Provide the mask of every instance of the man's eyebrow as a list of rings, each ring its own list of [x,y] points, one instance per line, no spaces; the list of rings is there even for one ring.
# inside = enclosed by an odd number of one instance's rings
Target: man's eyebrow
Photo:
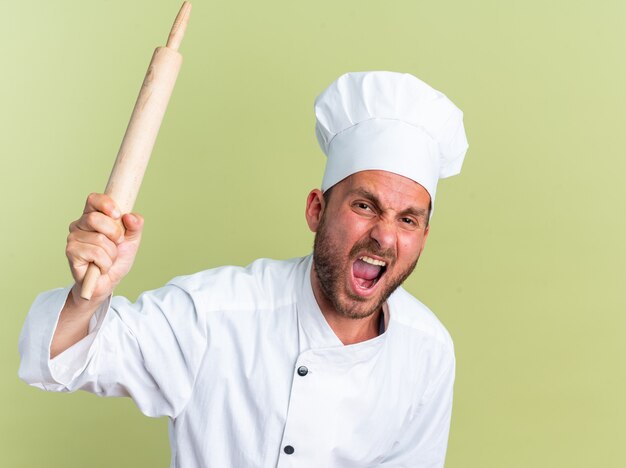
[[[376,195],[364,188],[359,187],[354,189],[353,189],[348,192],[349,195],[357,195],[367,199],[374,204],[378,208],[382,207],[379,199]],[[411,215],[419,218],[422,217],[426,217],[427,213],[427,209],[412,207],[410,207],[400,212],[401,215]]]
[[[416,217],[426,217],[427,211],[426,209],[419,209],[417,208],[411,207],[406,209],[401,212],[402,215],[412,215]]]
[[[377,204],[379,204],[379,202],[378,197],[368,190],[363,188],[364,187],[358,187],[354,189],[353,189],[348,192],[348,195],[359,195]]]
[[[367,199],[373,203],[376,207],[380,207],[380,201],[376,195],[366,189],[360,187],[351,190],[347,193],[350,195],[357,195]]]

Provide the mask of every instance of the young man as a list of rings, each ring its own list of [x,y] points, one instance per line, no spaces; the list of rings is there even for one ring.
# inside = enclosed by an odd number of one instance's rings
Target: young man
[[[287,261],[258,260],[246,268],[224,267],[174,279],[161,289],[144,293],[135,304],[110,294],[131,268],[140,242],[142,219],[138,214],[121,214],[108,196],[91,194],[82,217],[70,225],[67,254],[75,281],[74,287],[41,294],[32,306],[20,339],[21,377],[31,384],[51,391],[87,390],[103,396],[130,396],[147,416],[169,416],[173,466],[190,467],[443,467],[450,420],[455,361],[451,339],[433,313],[399,286],[415,267],[427,237],[438,178],[458,174],[467,148],[461,113],[446,97],[412,76],[384,71],[344,74],[316,99],[317,137],[328,159],[321,190],[313,190],[307,198],[306,221],[316,234],[313,255]],[[91,301],[80,300],[80,289],[88,262],[95,262],[103,272]]]

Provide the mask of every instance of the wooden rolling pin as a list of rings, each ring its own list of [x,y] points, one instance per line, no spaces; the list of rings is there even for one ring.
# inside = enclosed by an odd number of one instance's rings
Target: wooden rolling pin
[[[165,47],[156,48],[146,74],[104,193],[109,195],[117,204],[122,214],[131,212],[139,190],[156,138],[178,75],[182,62],[182,57],[178,50],[183,38],[191,10],[191,4],[185,0],[174,22]],[[101,272],[95,264],[91,263],[88,268],[82,284],[81,297],[86,300],[90,300]]]

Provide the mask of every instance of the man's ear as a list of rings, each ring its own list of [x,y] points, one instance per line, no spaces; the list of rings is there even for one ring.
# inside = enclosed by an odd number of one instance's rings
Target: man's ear
[[[317,232],[325,207],[325,203],[323,193],[318,189],[314,189],[309,194],[307,198],[305,213],[306,220],[310,230],[313,232]]]

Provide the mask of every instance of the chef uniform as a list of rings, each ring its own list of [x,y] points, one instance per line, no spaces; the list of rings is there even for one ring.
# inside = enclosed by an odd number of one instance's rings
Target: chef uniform
[[[134,304],[121,297],[113,297],[92,316],[88,336],[51,360],[48,355],[56,324],[70,288],[54,290],[40,295],[32,305],[20,338],[20,377],[34,386],[51,391],[87,390],[102,396],[129,396],[148,417],[168,416],[173,467],[307,467],[443,467],[450,420],[455,363],[451,336],[430,310],[400,287],[392,294],[383,307],[381,335],[367,341],[344,346],[327,323],[313,295],[311,283],[312,256],[285,261],[259,259],[247,267],[222,267],[175,279],[162,288],[142,294]],[[429,157],[425,167],[437,166],[439,177],[459,168],[467,147],[460,111],[444,96],[412,76],[386,72],[344,74],[316,100],[317,136],[329,159],[322,186],[325,190],[351,173],[369,169],[391,170],[388,160],[379,167],[370,167],[387,141],[411,145]],[[404,119],[403,109],[413,108],[403,98],[413,99],[434,117],[423,126]],[[428,174],[421,182],[434,199],[435,176]],[[383,112],[386,104],[399,106],[395,120]],[[367,168],[336,158],[353,159],[358,151]],[[361,140],[368,135],[372,146]],[[394,172],[405,171],[400,163]],[[444,141],[443,135],[458,141]]]

